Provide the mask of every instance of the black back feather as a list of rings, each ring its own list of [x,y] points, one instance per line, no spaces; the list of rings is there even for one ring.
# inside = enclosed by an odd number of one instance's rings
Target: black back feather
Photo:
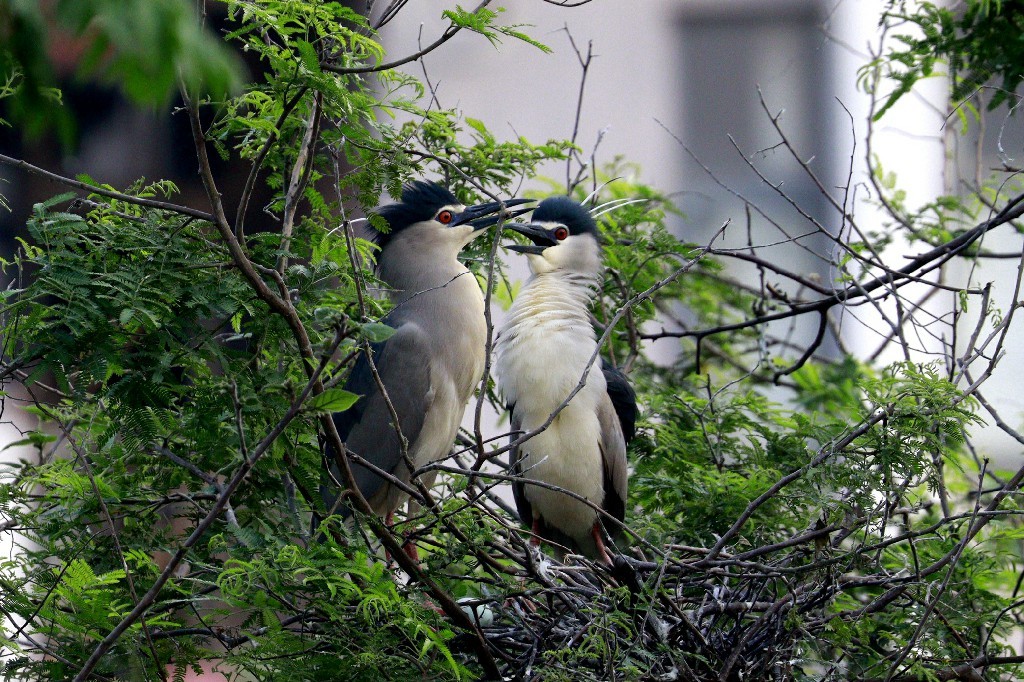
[[[614,367],[602,357],[602,371],[606,380],[608,395],[619,419],[625,442],[628,446],[635,436],[638,411],[636,395],[634,390],[621,370]]]

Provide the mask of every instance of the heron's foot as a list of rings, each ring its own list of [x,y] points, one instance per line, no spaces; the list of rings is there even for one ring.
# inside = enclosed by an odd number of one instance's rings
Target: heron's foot
[[[422,606],[435,612],[443,616],[447,616],[446,612],[431,599],[428,597],[424,597],[422,602]]]
[[[530,614],[534,614],[538,612],[539,608],[537,601],[531,596],[525,593],[519,595],[506,597],[503,602],[503,606],[506,610],[515,611],[517,607]]]

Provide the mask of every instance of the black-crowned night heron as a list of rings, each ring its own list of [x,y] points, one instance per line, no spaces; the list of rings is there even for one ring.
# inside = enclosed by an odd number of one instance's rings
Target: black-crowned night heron
[[[379,208],[376,213],[387,222],[390,230],[374,235],[380,250],[377,263],[379,278],[386,284],[395,307],[382,321],[396,331],[386,341],[372,344],[373,362],[387,395],[386,400],[365,354],[358,358],[344,389],[362,396],[351,409],[332,416],[346,449],[407,484],[411,473],[402,452],[401,439],[393,424],[392,409],[397,416],[409,460],[415,470],[450,453],[468,401],[480,381],[485,361],[486,330],[483,295],[474,275],[457,259],[459,252],[486,227],[511,214],[499,215],[504,206],[519,205],[526,200],[487,203],[469,207],[463,206],[449,190],[435,183],[419,181],[405,186],[400,202]],[[401,488],[368,468],[350,460],[356,484],[373,509],[390,524],[393,512],[409,497]],[[322,491],[327,508],[332,509],[338,491],[327,485]],[[333,449],[328,450],[328,462],[338,476]],[[351,512],[346,504],[336,510],[344,516]]]
[[[602,253],[595,219],[578,203],[564,196],[546,199],[535,209],[530,223],[511,223],[507,226],[529,237],[533,245],[507,247],[527,255],[532,276],[515,300],[495,343],[494,373],[500,390],[510,406],[513,438],[540,427],[567,398],[580,381],[598,345],[587,309],[602,281]],[[592,367],[583,386],[546,429],[518,446],[511,455],[514,474],[574,493],[622,522],[624,516],[628,480],[626,446],[635,429],[636,407],[635,394],[621,373],[611,368]],[[611,565],[602,532],[601,516],[592,506],[552,488],[516,481],[513,492],[522,521],[533,529],[533,543],[541,537]],[[620,530],[617,525],[607,524],[612,537]]]

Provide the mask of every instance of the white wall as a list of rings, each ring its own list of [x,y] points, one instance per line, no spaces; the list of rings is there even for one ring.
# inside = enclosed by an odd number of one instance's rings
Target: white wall
[[[553,138],[567,138],[572,134],[582,71],[566,32],[566,27],[584,54],[592,40],[594,57],[589,70],[577,142],[589,152],[601,131],[606,131],[598,152],[605,162],[620,154],[641,163],[644,178],[673,178],[680,156],[670,138],[653,120],[673,121],[679,106],[676,78],[678,58],[674,37],[681,3],[670,0],[645,0],[641,2],[595,2],[573,10],[539,2],[508,3],[509,9],[500,16],[503,24],[533,24],[521,29],[552,48],[550,56],[527,44],[507,38],[495,49],[482,36],[462,30],[441,50],[422,60],[443,106],[456,106],[468,116],[483,119],[500,138],[513,139],[518,133],[535,142]],[[381,37],[393,58],[415,51],[422,25],[422,45],[432,41],[448,26],[437,3],[412,3],[383,31]],[[565,180],[564,164],[550,169],[551,176]],[[405,66],[406,71],[419,77],[423,73],[418,63]]]

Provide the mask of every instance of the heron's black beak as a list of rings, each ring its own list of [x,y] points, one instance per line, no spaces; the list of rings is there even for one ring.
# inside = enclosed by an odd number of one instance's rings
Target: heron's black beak
[[[480,230],[495,224],[501,220],[508,220],[533,209],[520,209],[516,211],[508,211],[509,207],[525,204],[534,201],[527,199],[510,199],[503,202],[489,202],[469,207],[459,214],[451,226],[468,223],[476,230]]]
[[[506,247],[507,249],[518,253],[529,254],[540,254],[549,247],[557,244],[557,240],[554,237],[551,230],[543,224],[537,223],[509,223],[507,227],[528,237],[533,243],[533,245],[523,245],[513,244]]]
[[[499,214],[473,220],[470,224],[478,231],[496,224],[500,221],[507,221],[514,218],[529,212],[533,210],[533,207],[523,209],[519,209],[512,211],[507,210]]]

